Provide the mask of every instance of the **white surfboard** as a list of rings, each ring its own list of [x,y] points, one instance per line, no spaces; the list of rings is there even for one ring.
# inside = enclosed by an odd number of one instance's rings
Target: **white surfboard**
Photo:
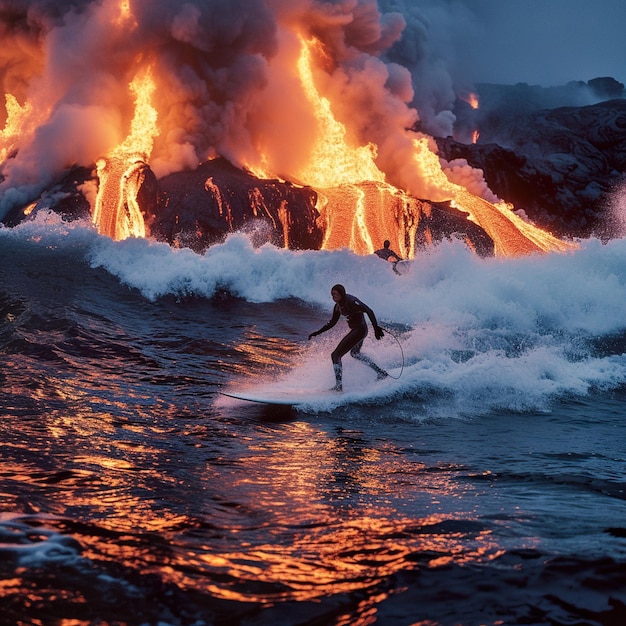
[[[341,392],[332,391],[328,388],[279,388],[261,385],[253,387],[227,389],[219,392],[221,395],[238,400],[269,405],[285,405],[289,406],[306,405],[318,407],[333,407],[350,403],[360,403],[379,400],[385,397],[386,393],[397,386],[397,382],[402,373],[403,368],[394,368],[388,370],[390,377],[364,388],[348,388]]]
[[[412,264],[412,260],[403,260],[396,262],[394,266],[394,270],[396,273],[401,275],[407,273],[411,268]]]
[[[244,401],[267,404],[282,405],[297,405],[318,403],[325,400],[340,399],[342,394],[338,392],[327,390],[303,389],[305,390],[279,390],[265,391],[261,389],[221,391],[221,395]]]

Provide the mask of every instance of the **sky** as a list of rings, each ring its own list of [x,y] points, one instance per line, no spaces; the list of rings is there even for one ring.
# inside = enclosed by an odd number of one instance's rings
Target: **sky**
[[[523,82],[533,85],[556,86],[575,80],[587,81],[599,77],[610,76],[626,84],[626,2],[622,0],[487,0],[453,0],[447,2],[437,0],[434,4],[448,4],[451,11],[461,12],[459,5],[475,15],[476,21],[467,38],[459,37],[456,51],[460,69],[465,68],[475,81],[508,84]]]

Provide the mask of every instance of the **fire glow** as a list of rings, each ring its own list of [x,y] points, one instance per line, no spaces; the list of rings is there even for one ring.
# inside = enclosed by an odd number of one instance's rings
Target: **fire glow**
[[[22,195],[26,207],[59,170],[90,157],[97,167],[98,191],[91,213],[98,232],[116,239],[150,236],[136,198],[145,168],[150,167],[157,177],[195,167],[202,161],[220,155],[257,174],[310,186],[319,193],[318,222],[324,232],[323,249],[349,248],[358,254],[370,254],[387,238],[404,257],[414,257],[415,237],[424,201],[447,202],[463,211],[494,240],[496,255],[511,256],[573,247],[520,219],[506,203],[493,203],[454,181],[453,170],[441,164],[431,137],[409,129],[420,117],[408,104],[411,98],[407,75],[382,63],[381,54],[402,32],[398,14],[381,15],[371,2],[359,1],[332,9],[296,0],[288,7],[217,8],[211,0],[151,4],[150,8],[131,0],[86,1],[82,12],[68,12],[62,23],[41,13],[31,45],[44,41],[29,74],[13,78],[17,93],[6,92],[6,128],[0,135],[0,212]],[[55,150],[56,161],[42,168],[34,156],[43,153],[42,137],[63,138],[58,125],[80,119],[65,145]],[[346,44],[345,29],[368,29],[375,16],[380,22],[379,41],[358,46]],[[129,129],[124,133],[122,109],[134,109]],[[93,122],[93,141],[84,131],[88,114]],[[285,246],[290,241],[286,217],[283,224]],[[53,85],[49,102],[40,86]],[[242,30],[228,30],[230,16]],[[129,85],[121,83],[118,77],[135,76]],[[52,58],[64,61],[63,68],[53,67]],[[98,85],[92,92],[79,81]],[[216,22],[214,12],[226,12]],[[11,82],[7,70],[3,84]],[[469,105],[479,106],[475,96]],[[69,53],[65,39],[74,49]]]
[[[469,93],[466,99],[466,100],[472,109],[477,110],[479,107],[479,100],[478,95],[474,93]]]
[[[347,245],[359,254],[373,253],[377,243],[388,238],[403,256],[412,257],[413,250],[406,250],[404,220],[398,219],[398,211],[394,209],[394,200],[400,196],[412,222],[418,222],[419,213],[411,208],[409,197],[402,191],[385,183],[385,176],[375,164],[376,147],[372,145],[350,148],[345,141],[346,128],[334,119],[329,101],[319,95],[316,89],[311,68],[311,48],[319,42],[303,42],[298,68],[307,98],[313,105],[321,132],[311,154],[310,169],[298,173],[298,177],[317,188],[334,189],[334,198],[329,199],[321,211],[325,224],[324,248],[340,248]],[[449,181],[441,167],[438,157],[429,147],[428,140],[415,134],[411,139],[413,146],[412,157],[415,163],[415,171],[421,171],[429,180],[431,185],[450,197],[454,205],[469,213],[471,219],[485,230],[494,240],[497,255],[508,256],[553,250],[564,251],[572,246],[521,220],[505,203],[494,205],[470,193],[464,188]],[[375,182],[374,204],[379,210],[366,210],[366,195],[359,183]],[[346,195],[353,195],[353,201],[346,201]]]

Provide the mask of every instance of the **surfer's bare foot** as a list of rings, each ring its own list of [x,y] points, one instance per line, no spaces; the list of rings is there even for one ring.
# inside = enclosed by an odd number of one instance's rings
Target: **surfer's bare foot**
[[[380,371],[377,375],[377,380],[382,380],[388,377],[389,376],[387,372],[385,371]]]
[[[330,388],[330,391],[342,392],[342,385],[338,384],[337,384]]]

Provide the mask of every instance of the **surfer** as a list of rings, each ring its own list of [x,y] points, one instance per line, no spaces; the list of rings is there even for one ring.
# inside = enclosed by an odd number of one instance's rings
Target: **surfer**
[[[345,286],[336,283],[331,290],[331,297],[335,303],[332,316],[329,322],[319,329],[308,336],[309,340],[313,337],[325,332],[334,326],[342,314],[346,317],[350,331],[339,343],[331,355],[336,382],[332,390],[337,391],[342,391],[342,357],[349,352],[352,357],[363,362],[375,371],[379,380],[388,376],[387,372],[374,363],[372,359],[360,352],[363,342],[368,333],[368,329],[364,314],[367,314],[373,327],[376,339],[380,340],[384,335],[383,329],[379,326],[375,315],[371,308],[354,296],[346,293]]]
[[[390,241],[386,239],[383,243],[383,248],[379,249],[374,252],[378,257],[393,264],[393,272],[399,273],[396,267],[397,263],[403,260],[399,255],[390,248]]]

